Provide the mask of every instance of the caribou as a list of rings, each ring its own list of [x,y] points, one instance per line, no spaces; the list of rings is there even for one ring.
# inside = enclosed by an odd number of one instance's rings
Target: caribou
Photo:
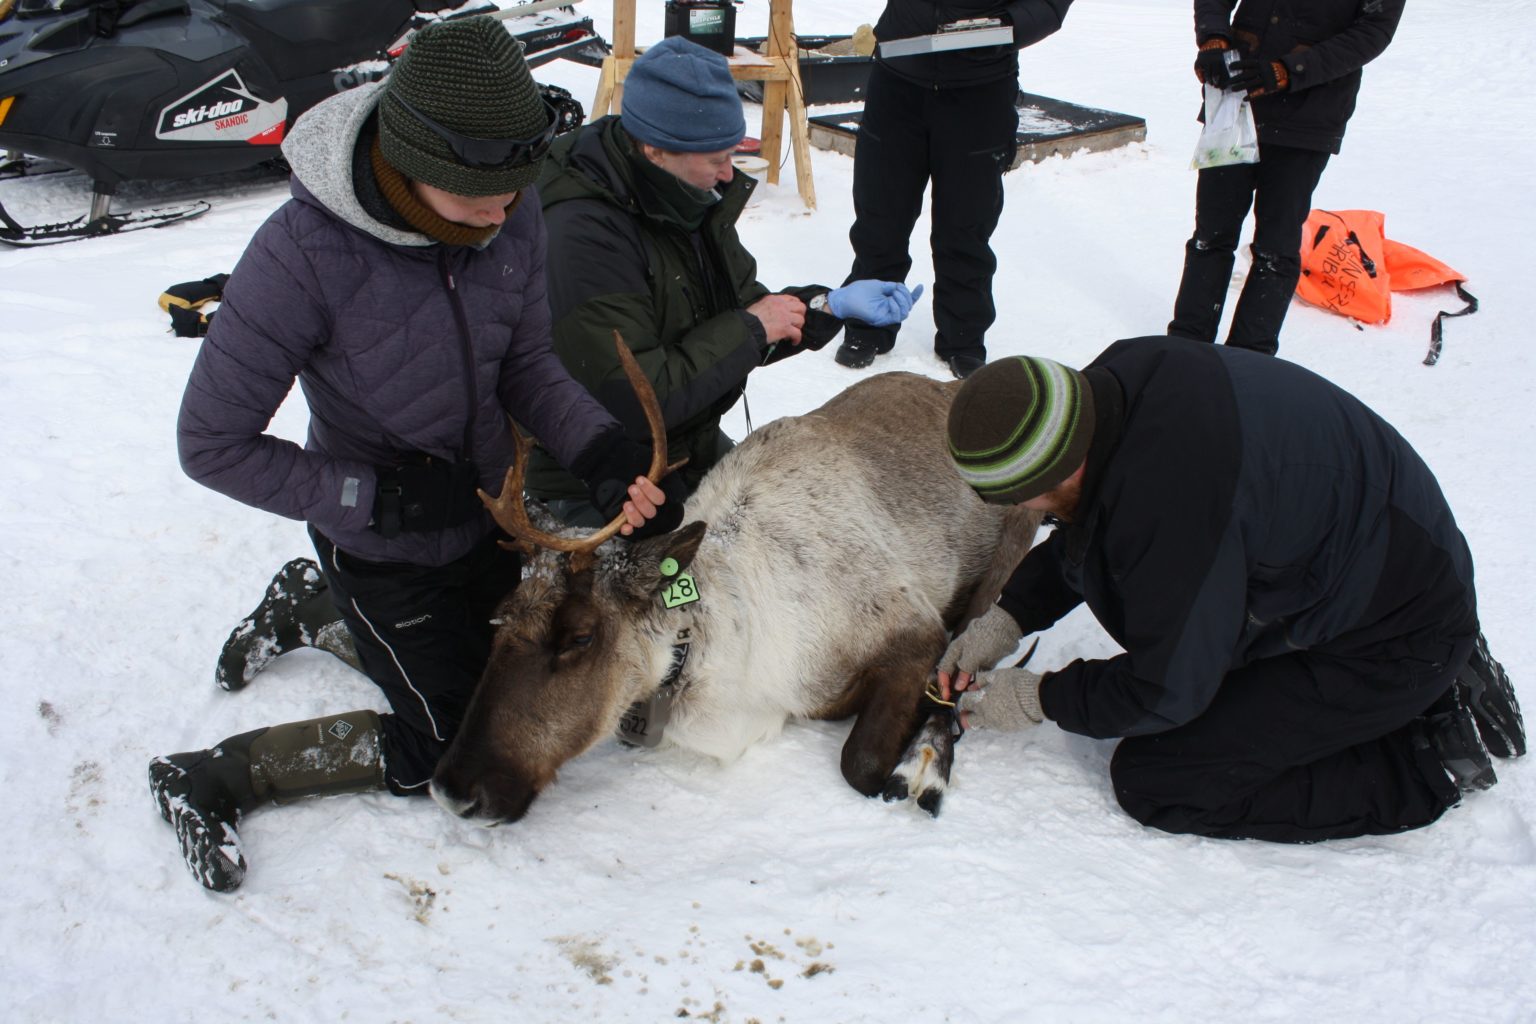
[[[489,825],[519,820],[564,763],[614,735],[642,745],[673,745],[729,762],[796,719],[855,719],[841,752],[841,775],[861,795],[913,800],[935,815],[949,778],[953,721],[933,699],[933,670],[952,633],[989,606],[1035,537],[1039,514],[981,502],[953,470],[946,451],[945,418],[958,384],[895,371],[862,379],[814,411],[762,425],[715,466],[689,500],[679,529],[640,541],[614,541],[621,519],[586,537],[560,526],[521,491],[531,440],[517,434],[517,454],[499,498],[480,495],[525,558],[522,582],[499,606],[492,654],[457,735],[435,772],[430,792],[451,813]],[[647,418],[653,443],[652,481],[675,468],[665,466],[665,431],[651,386],[616,335],[622,362]]]

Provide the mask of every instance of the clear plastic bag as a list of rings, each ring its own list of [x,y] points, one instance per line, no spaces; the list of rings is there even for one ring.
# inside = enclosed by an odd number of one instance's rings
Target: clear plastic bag
[[[1207,84],[1204,88],[1204,125],[1190,166],[1197,170],[1243,163],[1257,163],[1259,159],[1257,132],[1251,108],[1246,93],[1229,91]]]

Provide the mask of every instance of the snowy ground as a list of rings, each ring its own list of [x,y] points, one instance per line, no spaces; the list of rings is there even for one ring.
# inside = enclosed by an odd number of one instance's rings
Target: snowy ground
[[[208,895],[189,878],[145,791],[146,761],[245,729],[376,702],[372,685],[323,655],[293,654],[236,696],[211,684],[217,648],[283,560],[308,551],[302,527],[239,506],[184,479],[176,465],[172,424],[196,344],[172,337],[153,301],[164,286],[231,267],[255,226],[286,197],[281,183],[199,183],[217,196],[215,212],[177,228],[27,252],[0,250],[0,530],[0,782],[6,797],[0,901],[0,1003],[12,1021],[657,1021],[687,1016],[720,1022],[1406,1020],[1486,1022],[1536,1020],[1536,780],[1528,763],[1500,763],[1500,783],[1416,834],[1298,847],[1183,839],[1141,829],[1116,809],[1105,775],[1112,746],[1044,727],[1023,739],[975,734],[965,742],[941,818],[856,797],[836,772],[845,724],[798,725],[730,767],[607,745],[572,763],[521,824],[483,832],[426,803],[380,796],[329,800],[252,815],[243,831],[254,868],[236,896]],[[1392,324],[1363,330],[1314,308],[1293,308],[1281,351],[1355,391],[1402,429],[1436,470],[1477,556],[1484,627],[1530,707],[1536,705],[1529,497],[1534,496],[1530,271],[1535,146],[1525,121],[1536,12],[1530,4],[1414,0],[1391,49],[1370,68],[1346,145],[1320,184],[1317,206],[1385,210],[1389,234],[1461,268],[1484,311],[1449,323],[1442,364],[1420,366],[1433,312],[1460,306],[1448,290],[1396,297]],[[1080,365],[1115,338],[1157,332],[1167,321],[1192,215],[1196,89],[1188,4],[1171,0],[1078,0],[1062,33],[1026,53],[1027,90],[1146,117],[1146,145],[1026,166],[1008,177],[992,354],[1035,352]],[[837,280],[847,271],[851,160],[816,151],[817,212],[800,207],[789,165],[781,188],[761,190],[741,229],[770,285]],[[825,350],[755,375],[749,397],[755,422],[811,409],[854,379]],[[84,212],[83,181],[0,184],[14,215],[45,221]],[[873,372],[903,368],[938,375],[926,302]],[[1112,649],[1091,618],[1079,613],[1042,638],[1038,665]],[[800,3],[802,33],[846,32],[877,15],[879,2]],[[594,73],[563,63],[540,74],[590,98]],[[740,8],[741,34],[765,33],[766,0]],[[660,36],[662,3],[643,0],[639,39]],[[298,398],[282,410],[274,429],[299,437],[305,415]],[[607,35],[607,4],[586,3]],[[921,253],[913,282],[932,279]]]

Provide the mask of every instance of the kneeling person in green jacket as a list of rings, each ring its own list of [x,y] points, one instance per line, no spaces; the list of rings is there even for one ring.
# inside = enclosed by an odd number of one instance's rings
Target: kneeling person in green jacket
[[[549,287],[556,351],[571,372],[639,438],[645,426],[613,349],[612,333],[617,328],[654,385],[667,426],[670,461],[689,460],[682,471],[690,491],[734,444],[720,428],[721,417],[740,399],[752,369],[808,349],[820,349],[841,331],[845,320],[878,325],[896,325],[908,315],[914,298],[900,282],[861,281],[837,290],[813,284],[774,292],[758,280],[756,262],[737,234],[736,223],[758,182],[733,168],[732,155],[746,132],[742,106],[725,57],[679,37],[670,37],[645,51],[624,81],[623,114],[600,119],[557,141],[538,185],[549,229]],[[583,488],[547,452],[536,451],[527,489],[570,523],[595,522]]]

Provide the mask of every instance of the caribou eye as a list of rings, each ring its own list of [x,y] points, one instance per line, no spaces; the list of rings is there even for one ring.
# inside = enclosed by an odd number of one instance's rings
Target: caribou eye
[[[593,633],[579,633],[564,638],[560,652],[562,654],[578,651],[589,647],[593,640]]]

